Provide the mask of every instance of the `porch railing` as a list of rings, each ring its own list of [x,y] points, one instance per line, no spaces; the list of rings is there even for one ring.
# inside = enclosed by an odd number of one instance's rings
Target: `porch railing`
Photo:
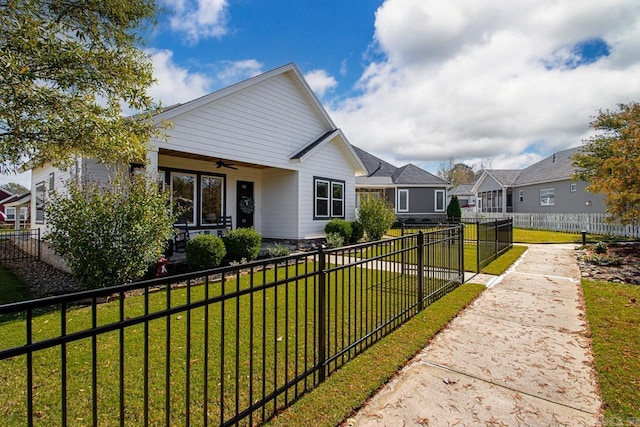
[[[0,412],[8,425],[54,424],[123,425],[128,423],[147,425],[255,425],[263,422],[325,380],[327,376],[440,297],[463,283],[462,226],[454,226],[382,241],[255,262],[108,288],[0,306],[0,370],[4,382],[0,390]]]

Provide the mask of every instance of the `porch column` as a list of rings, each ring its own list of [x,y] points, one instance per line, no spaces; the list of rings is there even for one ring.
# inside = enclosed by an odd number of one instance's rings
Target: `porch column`
[[[148,148],[146,163],[145,165],[147,173],[154,177],[158,174],[158,152],[159,150],[157,146],[150,144]]]

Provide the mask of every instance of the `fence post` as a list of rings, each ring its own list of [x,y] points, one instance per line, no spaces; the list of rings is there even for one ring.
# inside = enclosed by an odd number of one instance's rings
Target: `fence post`
[[[328,321],[326,313],[326,255],[322,247],[318,250],[318,302],[317,309],[318,329],[318,340],[317,344],[318,352],[319,383],[323,383],[326,378],[326,338],[327,336],[326,329]]]
[[[401,222],[401,236],[404,236],[405,234],[405,229],[404,222]]]
[[[480,246],[480,220],[476,220],[476,273],[480,273],[480,257],[481,253]]]
[[[36,243],[37,247],[36,249],[37,259],[39,262],[41,255],[41,231],[39,227],[37,230],[37,239]]]
[[[499,247],[499,221],[497,218],[495,221],[495,236],[494,251],[494,255],[493,259],[495,259],[498,257]]]
[[[420,230],[417,237],[417,267],[418,289],[418,310],[420,313],[424,308],[424,235],[422,230]]]
[[[462,278],[462,283],[464,283],[464,246],[464,232],[465,224],[461,222],[459,225],[458,241],[459,245],[459,252],[458,257],[459,255],[459,272]]]

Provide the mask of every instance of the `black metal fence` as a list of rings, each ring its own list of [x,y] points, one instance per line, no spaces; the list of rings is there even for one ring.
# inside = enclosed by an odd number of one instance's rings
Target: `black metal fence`
[[[425,307],[464,282],[462,226],[454,226],[382,241],[285,257],[73,294],[0,306],[0,412],[8,425],[254,425],[262,423],[323,381],[326,377]]]
[[[490,263],[513,246],[513,219],[494,220],[482,219],[463,219],[456,222],[463,225],[463,239],[465,247],[465,266],[468,271],[472,271],[478,273]],[[390,235],[399,236],[420,231],[426,232],[437,229],[443,225],[419,223],[397,223],[389,233]]]
[[[26,259],[40,259],[40,229],[10,230],[0,230],[0,261],[8,261]]]

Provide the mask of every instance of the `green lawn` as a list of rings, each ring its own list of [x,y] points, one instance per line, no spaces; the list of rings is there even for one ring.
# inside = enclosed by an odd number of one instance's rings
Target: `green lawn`
[[[510,249],[504,253],[491,263],[487,266],[483,268],[481,272],[486,274],[497,275],[501,275],[526,251],[527,247],[522,245],[515,245]]]
[[[0,305],[25,300],[28,296],[28,289],[18,278],[5,269],[0,266]]]
[[[249,276],[228,280],[223,287],[218,281],[207,288],[201,285],[148,294],[148,299],[143,296],[125,298],[123,302],[119,301],[98,305],[96,317],[97,326],[109,326],[122,318],[135,320],[146,312],[159,314],[157,319],[129,326],[122,335],[117,331],[102,334],[96,339],[98,424],[107,426],[119,424],[119,358],[120,339],[124,343],[125,423],[137,424],[143,420],[144,373],[149,372],[149,424],[165,424],[165,374],[168,363],[170,367],[170,425],[182,425],[188,407],[195,425],[202,424],[205,384],[209,395],[208,422],[217,426],[223,418],[216,402],[223,400],[225,415],[233,414],[236,409],[236,391],[240,410],[259,398],[261,391],[281,387],[307,366],[311,366],[317,356],[313,351],[317,324],[314,280],[287,278],[313,269],[313,265],[299,264],[254,275],[253,286],[282,280],[284,284],[255,293],[244,293],[238,298],[185,311],[183,307],[187,301],[200,302],[250,288]],[[385,271],[352,269],[346,273],[336,272],[328,278],[328,304],[333,308],[328,319],[328,346],[330,352],[379,325],[384,317],[415,300],[414,276]],[[68,384],[67,397],[69,420],[72,424],[91,424],[92,338],[86,338],[68,344],[65,351]],[[47,425],[60,423],[61,349],[57,347],[34,353],[34,411],[37,423]],[[23,425],[26,417],[26,356],[18,356],[0,361],[0,412],[6,425]],[[32,322],[34,342],[57,337],[61,334],[61,314],[56,311],[37,315]],[[26,339],[24,319],[0,321],[0,350],[23,345]],[[91,307],[69,309],[66,313],[66,333],[70,334],[91,328]],[[294,391],[279,396],[266,413],[294,399]],[[298,391],[313,387],[313,376],[298,386]],[[148,336],[148,370],[144,367],[145,336]],[[190,375],[190,401],[186,401],[186,372]],[[433,292],[439,283],[430,280],[424,293]],[[160,313],[169,307],[175,311],[168,319]],[[345,359],[339,359],[329,367],[334,371]],[[257,422],[262,415],[256,413],[252,422]],[[167,339],[171,350],[167,358]],[[367,344],[382,334],[376,333]],[[352,357],[361,346],[346,356]]]
[[[298,402],[271,421],[270,425],[279,426],[335,426],[354,412],[379,388],[383,385],[409,360],[418,352],[453,318],[485,289],[483,285],[465,284],[431,305],[396,331],[376,344],[328,378],[326,382],[302,398]]]
[[[566,233],[541,230],[534,230],[514,228],[513,239],[514,243],[528,243],[532,244],[543,243],[571,243],[582,244],[582,235],[574,233]],[[603,236],[587,234],[586,239],[587,243],[594,243],[603,239]]]
[[[587,280],[582,280],[588,320],[591,331],[595,362],[605,413],[605,425],[638,425],[640,421],[640,286]]]

